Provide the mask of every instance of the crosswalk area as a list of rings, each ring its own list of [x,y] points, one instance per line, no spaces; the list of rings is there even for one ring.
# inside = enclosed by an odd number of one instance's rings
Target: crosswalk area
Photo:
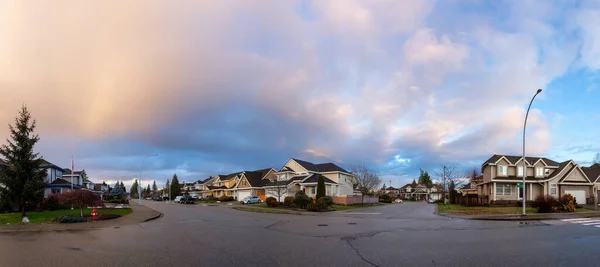
[[[573,224],[579,224],[579,225],[595,227],[600,228],[600,217],[599,219],[593,218],[573,218],[571,219],[561,219],[561,221]]]

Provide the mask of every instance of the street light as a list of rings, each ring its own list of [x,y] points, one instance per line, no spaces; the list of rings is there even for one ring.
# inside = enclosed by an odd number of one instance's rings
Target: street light
[[[149,157],[158,156],[158,154],[153,154],[145,157],[142,161],[140,165],[140,174],[138,186],[138,205],[141,205],[141,193],[142,175],[142,170],[143,162]]]
[[[531,100],[527,110],[524,123],[523,136],[523,158],[522,156],[523,164],[523,172],[522,170],[523,177],[522,190],[523,206],[522,215],[526,216],[526,180],[527,172],[525,154],[525,140],[526,126],[528,114],[533,101],[538,94],[542,92],[542,89],[538,89],[536,93]]]

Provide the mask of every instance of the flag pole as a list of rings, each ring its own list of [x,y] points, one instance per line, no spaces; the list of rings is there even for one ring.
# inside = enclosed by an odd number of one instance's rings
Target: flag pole
[[[71,191],[72,193],[74,189],[73,186],[73,182],[74,168],[74,164],[73,155],[72,158],[72,162],[71,177]],[[72,203],[71,207],[72,205],[71,210],[73,210],[73,204]]]

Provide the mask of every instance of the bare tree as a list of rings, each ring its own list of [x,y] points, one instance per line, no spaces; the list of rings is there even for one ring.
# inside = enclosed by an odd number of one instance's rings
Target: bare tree
[[[596,153],[594,158],[593,163],[600,163],[600,153]]]
[[[459,173],[457,170],[457,166],[458,165],[454,164],[449,166],[444,165],[435,171],[435,175],[439,178],[443,187],[443,194],[444,202],[447,203],[448,201],[448,195],[450,188],[451,183],[456,187],[457,187],[464,182],[463,177],[458,177]]]
[[[356,177],[357,181],[357,188],[362,194],[361,205],[364,205],[364,196],[368,194],[375,189],[380,185],[382,181],[379,175],[379,173],[374,170],[369,168],[365,165],[360,165],[352,166],[351,171]]]
[[[465,172],[465,173],[464,177],[467,178],[472,179],[470,180],[477,179],[481,174],[479,168],[475,167],[468,169]]]
[[[273,180],[275,181],[271,181],[266,185],[268,188],[268,192],[278,198],[278,202],[281,202],[281,197],[287,194],[287,181]]]

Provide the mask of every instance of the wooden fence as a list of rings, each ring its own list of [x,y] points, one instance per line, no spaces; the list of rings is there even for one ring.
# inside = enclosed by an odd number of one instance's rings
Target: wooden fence
[[[379,202],[379,198],[375,196],[364,196],[364,203],[363,200],[363,196],[357,195],[349,195],[351,196],[341,197],[332,197],[335,204],[346,205],[355,205],[363,203],[368,204],[378,203]]]
[[[488,197],[488,196],[467,195],[467,196],[458,195],[454,197],[453,205],[454,204],[459,204],[465,206],[484,206],[489,204]]]

